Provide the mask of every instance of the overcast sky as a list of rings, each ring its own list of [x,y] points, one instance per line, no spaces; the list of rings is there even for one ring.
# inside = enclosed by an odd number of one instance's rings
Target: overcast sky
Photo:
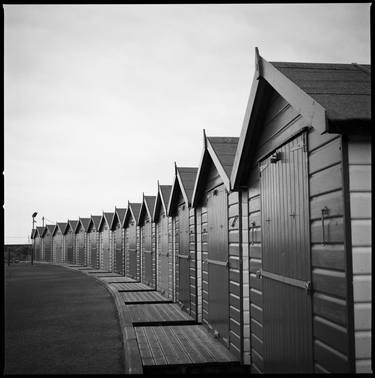
[[[43,214],[50,223],[113,211],[115,206],[126,207],[127,201],[140,202],[143,193],[156,196],[157,180],[162,184],[172,184],[175,160],[179,166],[198,166],[203,148],[202,128],[210,136],[239,136],[254,72],[254,47],[258,47],[262,56],[269,61],[370,63],[370,4],[332,4],[286,5],[255,5],[96,5],[4,6],[5,34],[5,243],[26,243],[31,230],[31,213],[38,211],[37,225],[41,225]]]

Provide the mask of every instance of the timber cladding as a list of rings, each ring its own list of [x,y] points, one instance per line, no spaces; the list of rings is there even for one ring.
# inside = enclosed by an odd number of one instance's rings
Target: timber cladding
[[[369,137],[352,137],[346,140],[348,161],[349,194],[350,204],[350,221],[352,249],[353,293],[354,336],[355,352],[355,368],[357,373],[366,373],[371,372],[371,324],[372,320],[371,307],[371,288],[372,284],[371,275],[371,249],[372,245],[371,236],[371,142]]]

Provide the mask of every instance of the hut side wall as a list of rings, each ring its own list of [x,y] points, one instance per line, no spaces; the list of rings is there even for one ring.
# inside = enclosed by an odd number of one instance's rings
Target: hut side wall
[[[196,289],[197,295],[197,322],[202,322],[202,260],[203,256],[202,251],[202,208],[200,207],[195,210],[196,222],[196,256],[197,278],[197,285]]]
[[[152,262],[152,278],[151,287],[157,288],[156,287],[157,274],[156,271],[156,261],[157,257],[156,252],[156,227],[154,222],[151,222],[151,242]]]
[[[232,192],[228,194],[228,240],[229,280],[229,347],[233,354],[240,358],[242,357],[243,341],[243,322],[242,299],[242,293],[243,289],[242,280],[242,269],[240,249],[240,200],[238,192]]]
[[[177,257],[179,253],[179,217],[174,215],[173,220],[173,239],[174,237],[173,244],[173,252],[175,265],[174,268],[174,286],[175,290],[174,291],[175,301],[179,303],[179,274],[178,276],[179,268],[179,258]]]
[[[136,275],[137,280],[141,280],[141,268],[142,270],[141,261],[141,248],[140,231],[140,227],[138,226],[136,226],[136,246],[137,254],[136,252],[137,260],[137,277]]]
[[[309,184],[311,251],[313,298],[312,296],[313,315],[314,372],[349,372],[348,330],[348,313],[346,303],[346,267],[343,219],[344,213],[341,144],[341,138],[337,135],[323,134],[311,128],[307,136],[309,172]],[[249,171],[248,182],[248,216],[249,243],[243,242],[248,245],[249,255],[251,361],[253,372],[263,372],[264,367],[263,356],[263,299],[262,280],[257,278],[256,273],[262,266],[262,242],[259,169],[255,164]],[[303,128],[310,125],[280,96],[274,92],[268,105],[261,133],[257,135],[257,148],[254,161],[271,152]],[[330,214],[326,222],[329,238],[329,243],[322,245],[321,210],[325,205],[330,209]],[[247,208],[243,201],[243,209]]]
[[[345,237],[343,176],[342,157],[342,143],[341,136],[333,134],[323,136],[316,130],[312,130],[308,136],[308,148],[310,207],[311,261],[312,266],[313,312],[314,372],[346,373],[350,371],[350,323],[348,315],[348,308],[350,301],[348,297],[347,276],[347,265]],[[326,240],[323,245],[322,211],[324,207],[328,207],[328,214],[325,220],[325,228]]]
[[[196,255],[196,233],[195,226],[196,228],[195,216],[195,212],[193,208],[189,208],[189,242],[190,264],[190,314],[193,318],[197,319],[198,313],[197,290],[197,269],[196,262],[197,264]]]
[[[38,235],[36,238],[35,236],[34,243],[35,243],[34,256],[35,261],[41,261],[41,257],[42,243],[41,239]]]
[[[168,217],[168,242],[169,264],[169,279],[171,283],[168,296],[174,301],[175,301],[175,268],[174,270],[175,264],[174,245],[173,226],[172,217]]]
[[[354,326],[356,369],[356,373],[372,373],[371,364],[371,323],[372,319],[371,314],[372,303],[371,296],[371,249],[372,245],[371,230],[371,139],[364,139],[350,138],[348,144],[348,160],[349,182],[350,210],[350,219],[352,251],[354,318]]]
[[[125,263],[125,276],[129,276],[130,278],[130,274],[129,253],[129,237],[128,228],[124,228],[124,245]]]

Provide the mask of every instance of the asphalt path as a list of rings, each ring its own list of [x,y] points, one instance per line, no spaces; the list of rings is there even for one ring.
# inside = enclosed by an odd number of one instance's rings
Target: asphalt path
[[[95,278],[58,266],[43,264],[20,263],[5,267],[5,312],[5,349],[4,374],[120,374],[124,372],[121,333],[118,317],[113,299],[106,289]]]

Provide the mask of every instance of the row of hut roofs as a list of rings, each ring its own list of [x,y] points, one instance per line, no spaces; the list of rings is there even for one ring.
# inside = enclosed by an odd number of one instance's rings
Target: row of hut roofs
[[[252,372],[371,372],[371,159],[370,66],[354,64],[270,63],[260,56],[256,48],[256,70],[240,137],[204,137],[204,146],[199,168],[176,167],[173,185],[158,185],[157,196],[143,196],[142,203],[129,203],[127,208],[117,208],[112,212],[37,229],[33,235],[37,259],[58,263],[63,262],[86,265],[123,274],[152,286],[168,298],[181,304],[182,308],[204,325],[245,364],[251,364]]]

